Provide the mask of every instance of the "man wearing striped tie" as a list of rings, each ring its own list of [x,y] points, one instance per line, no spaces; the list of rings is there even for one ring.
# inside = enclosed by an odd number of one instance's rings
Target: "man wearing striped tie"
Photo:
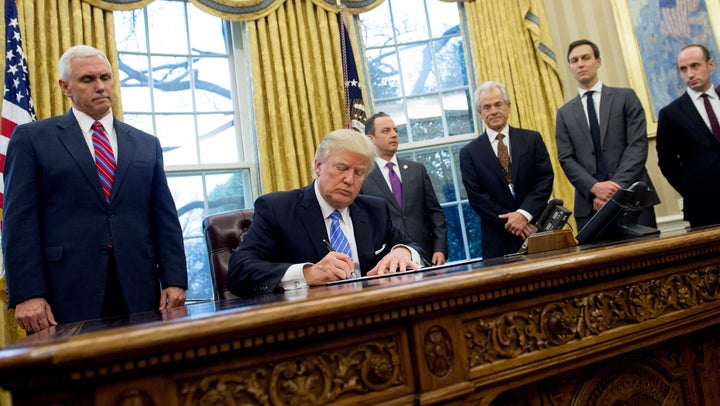
[[[316,151],[313,169],[316,181],[304,188],[267,194],[255,200],[253,221],[238,249],[231,255],[227,280],[230,291],[237,296],[245,296],[268,293],[278,290],[293,290],[359,276],[384,274],[416,269],[421,263],[420,249],[400,230],[393,225],[386,200],[374,196],[358,195],[364,180],[373,167],[375,155],[371,145],[365,136],[353,130],[341,129],[327,134]]]
[[[5,166],[5,195],[3,211],[3,253],[5,258],[9,305],[14,308],[19,326],[30,332],[36,332],[59,323],[175,307],[184,305],[187,275],[182,232],[163,168],[162,150],[157,138],[116,120],[111,111],[114,100],[114,80],[110,63],[102,52],[89,46],[79,45],[69,49],[60,59],[60,88],[74,106],[66,114],[18,126],[10,139]]]

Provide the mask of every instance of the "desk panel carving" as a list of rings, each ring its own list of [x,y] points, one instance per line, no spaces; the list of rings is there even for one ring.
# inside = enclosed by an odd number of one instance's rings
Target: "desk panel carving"
[[[293,404],[485,405],[526,405],[581,406],[592,404],[720,405],[720,227],[618,244],[571,248],[563,251],[448,266],[444,268],[352,281],[276,295],[197,304],[169,312],[150,312],[119,319],[90,321],[53,328],[48,337],[37,334],[15,345],[0,348],[0,385],[12,392],[14,406],[43,404],[64,405],[106,405],[127,402],[162,405],[230,404],[288,405]]]
[[[543,303],[521,310],[515,310],[492,317],[468,320],[464,324],[470,366],[475,367],[566,344],[631,324],[635,324],[677,311],[720,300],[720,266],[714,265],[672,274],[661,279],[641,281],[615,289]]]

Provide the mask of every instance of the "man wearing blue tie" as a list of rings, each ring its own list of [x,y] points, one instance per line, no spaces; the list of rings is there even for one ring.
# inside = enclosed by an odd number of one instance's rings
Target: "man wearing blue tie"
[[[157,138],[114,119],[111,109],[114,101],[114,80],[109,60],[98,49],[79,44],[69,49],[60,59],[60,87],[64,95],[71,99],[73,108],[64,115],[22,125],[16,128],[9,143],[5,165],[5,185],[2,247],[5,261],[10,307],[14,307],[17,324],[29,332],[36,332],[55,324],[180,306],[184,305],[187,276],[182,232],[163,168],[162,149]]]
[[[237,296],[244,296],[268,293],[278,290],[291,290],[359,276],[384,274],[416,269],[422,263],[418,249],[403,232],[393,226],[388,206],[384,200],[373,196],[358,195],[364,179],[374,165],[374,151],[365,136],[353,130],[342,129],[334,131],[325,136],[317,149],[313,166],[315,181],[304,188],[266,194],[257,199],[254,206],[255,212],[252,223],[239,247],[230,257],[227,281],[229,290]],[[354,275],[356,264],[359,274]]]

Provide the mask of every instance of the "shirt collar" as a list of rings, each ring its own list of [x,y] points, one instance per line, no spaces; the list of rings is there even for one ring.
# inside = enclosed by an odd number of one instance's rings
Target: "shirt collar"
[[[388,162],[392,162],[396,168],[397,166],[398,168],[398,163],[397,156],[393,155],[392,159],[388,161],[380,157],[375,157],[375,161],[381,169],[385,167]]]
[[[507,123],[504,128],[500,131],[499,132],[492,129],[488,127],[486,128],[486,132],[491,142],[495,141],[496,137],[498,133],[502,133],[505,137],[506,142],[508,142],[510,137],[509,134],[509,126]]]
[[[712,85],[708,90],[704,92],[700,92],[696,91],[695,90],[688,87],[686,90],[688,94],[691,98],[692,100],[696,100],[700,98],[703,93],[708,94],[708,96],[712,99],[718,99],[718,95],[714,87]]]
[[[337,210],[331,206],[323,197],[320,192],[318,183],[317,179],[313,182],[314,186],[314,191],[322,212],[323,218],[327,219],[333,211]],[[340,212],[344,222],[347,223],[349,222],[349,207],[346,207],[342,209],[336,209]]]
[[[114,118],[111,110],[108,114],[99,120],[94,119],[85,113],[74,107],[73,106],[72,111],[81,129],[85,133],[92,131],[92,126],[95,121],[100,121],[108,134],[112,131],[114,123]]]
[[[580,98],[584,97],[587,92],[592,91],[596,92],[599,94],[601,93],[602,87],[603,86],[601,81],[598,81],[592,88],[588,89],[586,89],[578,88],[578,91]]]

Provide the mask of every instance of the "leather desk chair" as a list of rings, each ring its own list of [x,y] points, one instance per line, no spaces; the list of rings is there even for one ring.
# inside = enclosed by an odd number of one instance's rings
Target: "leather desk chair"
[[[203,221],[204,234],[209,256],[209,262],[213,281],[215,301],[236,298],[226,287],[226,279],[228,271],[228,263],[231,255],[238,246],[251,223],[255,209],[242,209],[209,215]]]

